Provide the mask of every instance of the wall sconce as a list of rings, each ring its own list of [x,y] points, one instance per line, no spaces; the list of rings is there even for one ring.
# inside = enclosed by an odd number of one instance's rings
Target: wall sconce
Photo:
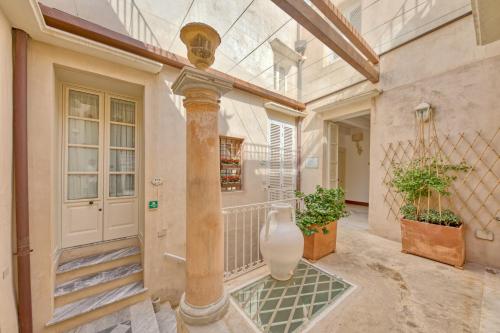
[[[430,119],[431,105],[428,103],[424,102],[420,104],[415,108],[415,112],[417,120],[421,121],[426,122]]]
[[[361,155],[363,151],[363,149],[360,143],[362,140],[363,142],[363,132],[358,132],[351,135],[351,137],[352,141],[355,142],[358,154],[359,155]]]
[[[220,45],[221,41],[220,37],[216,30],[207,24],[194,22],[196,23],[189,23],[182,28],[180,32],[180,38],[187,48],[187,56],[189,60],[196,68],[204,70],[211,66],[215,59],[215,50]]]

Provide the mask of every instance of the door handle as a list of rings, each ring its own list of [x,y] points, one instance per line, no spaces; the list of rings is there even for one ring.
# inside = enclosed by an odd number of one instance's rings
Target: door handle
[[[98,211],[102,211],[102,208],[99,208]]]
[[[93,205],[94,203],[94,201],[89,201],[89,205]]]

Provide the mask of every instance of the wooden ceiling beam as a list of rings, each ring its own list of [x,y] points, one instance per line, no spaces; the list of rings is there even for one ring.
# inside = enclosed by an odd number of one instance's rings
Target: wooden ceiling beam
[[[344,35],[365,57],[374,64],[379,63],[379,57],[366,41],[356,29],[346,18],[338,8],[333,4],[331,0],[310,0]]]
[[[356,48],[355,48],[311,7],[302,0],[272,0],[275,4],[290,16],[297,22],[344,60],[360,73],[373,83],[379,82],[379,72],[377,68],[360,54]]]

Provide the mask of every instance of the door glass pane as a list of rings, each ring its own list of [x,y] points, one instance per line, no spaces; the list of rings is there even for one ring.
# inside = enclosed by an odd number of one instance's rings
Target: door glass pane
[[[98,148],[89,148],[69,147],[68,152],[68,172],[87,172],[98,171]]]
[[[74,116],[87,118],[98,119],[99,117],[99,96],[94,94],[85,93],[80,91],[70,90],[69,93],[69,115]]]
[[[112,124],[110,126],[110,145],[114,147],[127,147],[131,148],[135,147],[135,128],[131,126]]]
[[[98,186],[98,179],[97,175],[68,175],[68,182],[67,195],[69,200],[81,199],[98,198],[97,192]]]
[[[110,154],[110,171],[125,172],[135,172],[135,151],[123,150],[111,149]]]
[[[110,175],[109,194],[110,197],[133,196],[134,194],[134,175],[128,174],[122,175],[124,174],[118,175],[114,174]]]
[[[68,139],[70,144],[76,144],[99,145],[99,123],[94,121],[89,121],[77,119],[71,119],[70,117],[68,124]]]
[[[111,121],[118,122],[133,124],[135,123],[135,103],[133,102],[127,101],[111,98]]]

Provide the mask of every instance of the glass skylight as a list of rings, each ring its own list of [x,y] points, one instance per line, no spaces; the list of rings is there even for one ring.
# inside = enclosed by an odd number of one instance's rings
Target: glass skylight
[[[109,0],[87,1],[41,0],[44,5],[56,8],[144,42],[158,46],[182,56],[186,56],[186,50],[179,37],[181,27],[190,22],[202,22],[213,26],[220,34],[222,42],[216,53],[216,59],[213,68],[294,99],[307,102],[364,80],[362,76],[278,7],[270,0]],[[391,49],[452,19],[470,11],[470,0],[459,0],[439,1],[417,0],[410,2],[401,0],[332,0],[336,5],[361,33],[374,50],[379,54]],[[389,16],[378,14],[389,10],[393,11]],[[394,6],[393,1],[401,1],[401,7]],[[301,61],[302,75],[297,73]],[[309,1],[305,2],[319,12]]]
[[[299,332],[309,322],[334,303],[353,286],[339,278],[335,277],[301,260],[292,277],[289,281],[279,281],[274,279],[269,275],[230,294],[234,300],[243,311],[262,332],[283,333]]]

